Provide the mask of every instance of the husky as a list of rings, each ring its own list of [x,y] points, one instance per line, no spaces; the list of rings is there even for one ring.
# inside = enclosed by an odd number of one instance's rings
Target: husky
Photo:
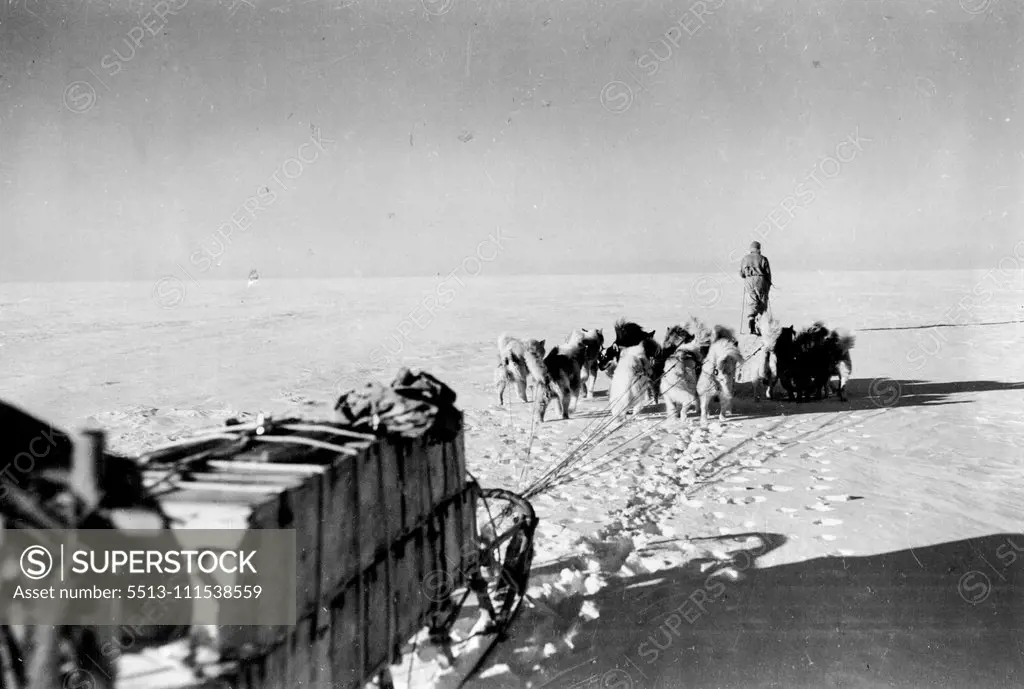
[[[591,331],[586,329],[579,329],[572,332],[566,341],[566,345],[582,344],[584,349],[584,357],[582,366],[581,381],[583,396],[593,399],[596,387],[600,360],[603,352],[604,338],[602,328]]]
[[[620,350],[639,345],[649,339],[653,338],[655,331],[645,332],[642,327],[632,322],[628,322],[623,319],[619,319],[615,324],[615,330],[616,338],[614,344],[618,346]]]
[[[545,411],[552,397],[558,398],[563,419],[568,419],[570,412],[575,412],[582,386],[582,370],[586,355],[586,347],[584,341],[578,341],[571,344],[556,345],[543,359],[543,365],[546,376],[546,390],[544,395],[539,394],[536,414],[538,422],[543,422]]]
[[[707,355],[714,338],[714,331],[697,317],[691,317],[682,329],[683,344],[686,344],[692,341],[697,341],[699,349],[700,359],[703,360]]]
[[[609,394],[612,417],[625,416],[631,409],[636,415],[643,406],[645,397],[655,396],[654,387],[653,368],[654,358],[660,348],[653,339],[655,331],[645,331],[638,325],[620,320],[615,324],[616,338],[615,344],[618,348],[619,356],[613,375]]]
[[[771,319],[765,314],[761,314],[757,317],[756,324],[757,330],[760,334],[757,348],[747,359],[744,366],[744,378],[751,381],[753,389],[755,402],[760,402],[762,389],[765,397],[769,400],[773,399],[774,389],[779,379],[779,371],[778,358],[776,352],[776,344],[781,331],[777,320]]]
[[[696,391],[696,384],[700,374],[702,363],[708,352],[713,338],[713,332],[699,318],[691,317],[684,326],[675,325],[669,328],[659,354],[661,365],[659,390],[666,399],[666,412],[669,418],[678,417],[682,418],[691,407],[696,410],[698,398]],[[676,403],[681,403],[683,407],[676,409]]]
[[[823,398],[825,389],[834,369],[833,353],[828,343],[830,331],[819,321],[797,333],[794,338],[794,346],[795,356],[792,361],[794,365],[790,375],[793,390],[800,401]]]
[[[773,350],[776,357],[777,375],[778,382],[786,392],[789,399],[793,400],[797,391],[795,376],[798,365],[797,361],[796,332],[794,326],[790,325],[780,328],[778,334],[775,338],[775,344]]]
[[[613,378],[620,355],[620,350],[619,345],[613,344],[604,349],[598,361],[598,369],[605,372],[610,382]]]
[[[662,348],[652,337],[645,340],[641,346],[643,346],[645,356],[651,361],[651,373],[648,380],[648,384],[647,388],[649,401],[653,404],[659,403],[660,399],[660,395],[659,384],[665,369],[665,358],[662,351]]]
[[[712,343],[702,364],[697,384],[697,392],[700,404],[700,417],[702,426],[707,424],[711,400],[717,397],[720,402],[719,420],[724,422],[731,411],[737,368],[744,362],[736,340],[731,330],[720,326],[716,326]]]
[[[530,376],[526,361],[526,349],[522,341],[503,333],[497,340],[498,354],[498,361],[494,374],[494,382],[500,405],[504,406],[504,393],[510,383],[515,385],[520,399],[524,402],[528,402],[527,391]]]
[[[609,393],[612,417],[623,416],[631,410],[637,415],[650,394],[653,371],[652,360],[647,356],[643,343],[621,350],[620,357],[612,381]]]
[[[831,392],[835,392],[841,401],[847,401],[845,393],[847,384],[852,374],[852,360],[849,352],[855,345],[856,338],[852,334],[839,330],[832,330],[824,342],[829,352],[829,360],[832,362],[823,392],[826,398]],[[831,386],[831,380],[834,376],[839,378],[837,387],[833,390]]]
[[[787,391],[789,398],[801,401],[811,398],[820,399],[829,395],[831,378],[839,376],[839,384],[836,390],[841,401],[846,401],[845,389],[852,371],[850,352],[855,343],[855,337],[847,333],[828,329],[822,321],[816,321],[813,325],[798,332],[791,326],[782,328],[775,344],[775,350],[778,360],[779,381]]]
[[[529,339],[524,343],[523,356],[529,377],[533,383],[533,395],[535,404],[539,403],[541,397],[545,395],[550,386],[550,379],[544,365],[546,340]]]
[[[686,329],[681,326],[672,326],[667,330],[665,339],[661,348],[661,355],[663,359],[663,371],[660,381],[660,394],[665,399],[667,420],[682,419],[691,407],[696,408],[698,403],[697,384],[701,361],[701,343]]]

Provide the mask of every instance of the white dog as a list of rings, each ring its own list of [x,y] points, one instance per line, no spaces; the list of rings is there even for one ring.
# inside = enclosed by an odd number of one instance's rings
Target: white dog
[[[737,368],[744,362],[736,340],[727,328],[716,327],[714,340],[702,364],[700,376],[697,383],[697,392],[700,400],[701,418],[701,425],[707,425],[711,401],[717,397],[720,402],[720,410],[719,419],[724,422],[731,411]]]
[[[618,362],[612,380],[609,393],[611,412],[614,417],[623,416],[631,410],[638,415],[651,391],[653,368],[653,360],[648,354],[648,346],[642,343],[638,345],[621,349]]]

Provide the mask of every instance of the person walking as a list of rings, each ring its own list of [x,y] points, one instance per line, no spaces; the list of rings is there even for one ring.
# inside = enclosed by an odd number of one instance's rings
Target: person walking
[[[743,258],[740,268],[740,276],[744,281],[745,296],[744,301],[744,315],[748,323],[748,329],[750,333],[760,336],[760,332],[756,325],[757,317],[768,310],[769,294],[772,283],[771,271],[768,259],[761,254],[761,244],[755,240],[750,246],[751,252]]]

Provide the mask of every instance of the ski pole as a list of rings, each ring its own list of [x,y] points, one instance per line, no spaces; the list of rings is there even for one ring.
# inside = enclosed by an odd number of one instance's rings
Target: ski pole
[[[741,321],[739,327],[739,332],[741,335],[746,333],[743,332],[744,309],[746,298],[746,288],[745,286],[741,296],[741,311],[740,315]]]

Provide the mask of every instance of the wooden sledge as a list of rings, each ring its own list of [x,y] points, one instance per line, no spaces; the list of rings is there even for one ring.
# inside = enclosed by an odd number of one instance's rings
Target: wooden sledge
[[[175,529],[232,529],[240,538],[257,529],[295,529],[297,539],[296,592],[297,623],[293,626],[192,626],[188,634],[163,645],[141,644],[114,654],[101,679],[85,659],[53,661],[61,670],[54,688],[48,679],[30,689],[67,689],[73,685],[130,689],[298,689],[355,689],[373,681],[377,686],[461,687],[499,641],[521,607],[530,571],[537,518],[527,500],[507,491],[482,489],[466,473],[463,432],[448,438],[366,434],[338,424],[261,418],[254,423],[228,425],[141,456],[143,482]],[[2,689],[27,689],[31,683],[6,672]],[[436,649],[435,660],[422,661],[424,645]],[[98,495],[87,504],[99,505]],[[103,455],[93,446],[91,456]]]

